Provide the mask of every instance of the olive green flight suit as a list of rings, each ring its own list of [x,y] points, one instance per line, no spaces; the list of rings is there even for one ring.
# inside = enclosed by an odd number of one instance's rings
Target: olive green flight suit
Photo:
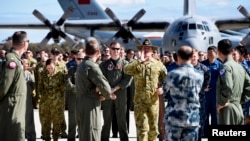
[[[120,58],[114,62],[116,62],[116,64],[113,63],[111,58],[105,61],[100,64],[100,67],[104,75],[108,80],[111,87],[115,89],[115,86],[120,86],[120,89],[115,92],[116,97],[118,98],[115,100],[106,100],[102,102],[103,112],[104,124],[102,128],[102,135],[101,140],[104,141],[108,141],[109,139],[111,126],[113,115],[114,114],[116,114],[117,120],[117,124],[120,137],[120,141],[127,141],[128,139],[128,133],[126,121],[127,105],[127,87],[129,84],[131,80],[131,76],[129,75],[124,74],[123,69],[126,64],[129,62],[123,59]],[[115,113],[112,112],[115,111]],[[112,109],[115,108],[114,110]]]
[[[25,119],[26,107],[27,87],[24,72],[23,67],[21,63],[21,58],[16,54],[14,50],[10,50],[12,51],[6,55],[6,62],[4,66],[3,67],[3,72],[1,72],[0,83],[0,140],[3,141],[24,141],[25,139]]]
[[[66,102],[68,103],[66,104],[68,107],[68,139],[75,139],[76,135],[76,126],[77,128],[75,114],[76,96],[75,79],[76,72],[77,66],[74,66],[68,70],[68,74],[66,76],[66,92],[68,100]]]
[[[78,65],[76,75],[76,89],[77,93],[76,100],[76,117],[77,123],[79,130],[79,140],[82,141],[100,141],[101,139],[101,129],[102,123],[101,106],[100,95],[101,93],[101,95],[105,97],[106,99],[110,99],[112,95],[111,94],[111,88],[107,80],[104,76],[99,67],[99,65],[90,58],[87,55],[82,62],[82,63]],[[96,88],[99,88],[100,94],[98,92],[97,92]]]
[[[235,62],[232,58],[233,57],[227,57],[229,58],[225,61],[220,69],[220,75],[217,82],[216,94],[217,104],[221,105],[225,105],[225,103],[229,102],[229,105],[220,110],[218,114],[218,123],[221,125],[237,125],[244,124],[244,118],[242,109],[241,102],[244,103],[250,96],[250,77],[241,65]]]

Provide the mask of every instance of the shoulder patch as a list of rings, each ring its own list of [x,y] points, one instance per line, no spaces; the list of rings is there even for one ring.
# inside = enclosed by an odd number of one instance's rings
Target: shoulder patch
[[[223,67],[220,71],[220,75],[221,75],[225,74],[226,71]]]
[[[9,61],[8,68],[11,69],[15,69],[17,66],[16,62],[12,61],[10,63]]]

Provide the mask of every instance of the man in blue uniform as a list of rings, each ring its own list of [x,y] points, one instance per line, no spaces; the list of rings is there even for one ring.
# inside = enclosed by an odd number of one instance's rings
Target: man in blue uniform
[[[217,48],[214,46],[210,46],[207,50],[207,55],[208,59],[207,59],[202,62],[200,62],[208,67],[211,74],[211,80],[209,84],[208,91],[205,92],[205,112],[206,114],[204,128],[205,137],[209,136],[208,135],[208,126],[211,125],[218,125],[217,120],[216,101],[216,84],[219,74],[219,69],[222,63],[218,60],[217,53]],[[211,119],[211,123],[210,120],[210,118]],[[210,117],[211,115],[211,118]]]

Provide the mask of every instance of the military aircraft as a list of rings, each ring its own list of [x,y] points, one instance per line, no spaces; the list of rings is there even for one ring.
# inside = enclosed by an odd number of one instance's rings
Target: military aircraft
[[[238,10],[246,17],[232,18],[209,19],[198,15],[195,12],[196,7],[195,0],[184,0],[184,13],[182,17],[170,20],[161,20],[140,21],[140,18],[147,12],[143,9],[139,10],[130,20],[120,20],[110,8],[105,9],[95,0],[58,0],[59,4],[65,12],[57,22],[52,23],[44,16],[38,10],[34,10],[33,13],[38,19],[45,24],[27,24],[21,25],[16,24],[0,25],[0,28],[34,28],[44,28],[49,27],[50,31],[42,41],[39,46],[43,47],[52,37],[56,43],[61,36],[63,38],[70,43],[75,44],[74,40],[70,38],[67,33],[79,38],[85,38],[89,36],[94,36],[101,40],[101,42],[107,43],[114,40],[118,40],[125,44],[135,42],[135,45],[141,43],[140,38],[145,38],[158,37],[152,39],[160,43],[161,51],[174,51],[184,44],[189,45],[201,51],[206,51],[208,46],[216,46],[218,41],[223,38],[236,37],[229,33],[221,33],[222,30],[241,29],[249,27],[249,15],[247,10],[243,6],[239,6]],[[239,38],[244,38],[237,34],[236,44],[240,41]],[[147,34],[151,32],[156,34]]]

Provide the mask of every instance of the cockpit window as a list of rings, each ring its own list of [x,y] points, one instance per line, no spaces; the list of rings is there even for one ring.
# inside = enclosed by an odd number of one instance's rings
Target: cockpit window
[[[182,23],[180,23],[182,22],[178,23],[175,29],[175,32],[180,32],[181,30]]]
[[[209,25],[207,21],[202,21],[202,23],[204,26],[205,31],[210,31],[210,29],[208,25]]]
[[[182,31],[186,31],[188,27],[188,25],[187,24],[183,24],[182,27]]]
[[[189,28],[190,30],[195,29],[196,29],[196,24],[189,24]]]
[[[204,30],[203,25],[199,24],[197,24],[197,29]]]
[[[210,31],[209,27],[206,25],[204,27],[206,31]]]

